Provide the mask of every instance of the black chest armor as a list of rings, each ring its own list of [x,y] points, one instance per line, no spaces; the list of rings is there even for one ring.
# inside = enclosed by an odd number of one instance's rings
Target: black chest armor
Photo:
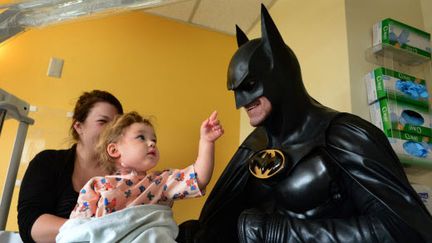
[[[340,213],[340,217],[348,214],[352,214],[354,209],[348,205],[354,205],[351,203],[347,203],[348,198],[346,189],[344,191],[344,181],[343,176],[339,168],[324,149],[317,149],[300,159],[295,163],[291,160],[291,156],[287,156],[288,153],[277,149],[267,149],[256,153],[248,160],[250,176],[246,188],[247,204],[254,205],[258,204],[260,209],[270,214],[275,213],[282,215],[289,215],[298,218],[320,218],[329,215],[335,216],[335,211]]]

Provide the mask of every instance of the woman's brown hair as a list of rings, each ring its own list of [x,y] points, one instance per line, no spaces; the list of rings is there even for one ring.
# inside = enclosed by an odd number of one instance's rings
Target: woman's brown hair
[[[106,91],[94,90],[89,92],[85,92],[80,96],[75,105],[73,113],[72,122],[70,129],[71,136],[75,141],[79,141],[79,136],[74,127],[75,122],[84,122],[86,119],[90,111],[96,103],[101,102],[106,102],[114,106],[119,114],[123,114],[123,109],[121,104],[119,100],[115,96],[110,93]]]

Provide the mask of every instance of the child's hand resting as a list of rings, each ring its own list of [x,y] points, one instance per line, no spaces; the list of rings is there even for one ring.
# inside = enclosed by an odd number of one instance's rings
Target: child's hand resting
[[[203,140],[209,142],[215,142],[224,132],[224,131],[218,119],[217,118],[217,111],[214,111],[210,116],[209,118],[204,121],[201,125],[200,132],[201,140]]]

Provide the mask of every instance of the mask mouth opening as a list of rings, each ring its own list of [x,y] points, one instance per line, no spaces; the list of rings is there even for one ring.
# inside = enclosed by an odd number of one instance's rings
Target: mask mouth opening
[[[244,105],[244,107],[246,110],[247,111],[251,110],[256,107],[260,105],[261,103],[261,102],[258,98],[248,104]]]

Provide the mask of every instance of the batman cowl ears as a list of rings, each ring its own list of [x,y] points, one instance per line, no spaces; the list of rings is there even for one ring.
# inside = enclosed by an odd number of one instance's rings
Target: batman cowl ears
[[[237,43],[238,47],[240,47],[244,44],[249,41],[248,37],[246,35],[240,28],[237,24],[236,27],[236,33]]]
[[[285,90],[287,84],[286,80],[300,80],[300,86],[304,86],[301,81],[300,69],[296,58],[294,54],[284,42],[278,30],[264,5],[261,5],[261,23],[262,37],[257,39],[249,40],[245,33],[236,25],[236,35],[239,48],[232,58],[228,70],[228,74],[227,89],[234,90],[236,99],[236,106],[239,108],[251,102],[260,96],[265,96],[274,104],[280,102],[281,96],[283,95],[281,90]]]

